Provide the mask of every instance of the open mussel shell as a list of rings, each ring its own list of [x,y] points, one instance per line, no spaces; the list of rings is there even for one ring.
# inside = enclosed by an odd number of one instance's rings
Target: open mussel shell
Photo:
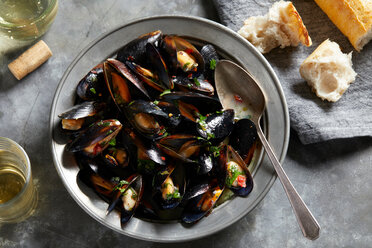
[[[91,157],[94,157],[101,153],[104,149],[108,147],[110,141],[118,134],[122,127],[122,124],[118,120],[112,119],[107,120],[102,120],[94,123],[83,131],[71,142],[66,145],[66,150],[72,152],[77,152],[81,151],[85,154]]]
[[[122,226],[123,226],[132,218],[136,211],[141,201],[144,190],[142,176],[139,176],[134,182],[131,186],[124,194],[122,197],[123,206],[121,212],[120,221]]]
[[[235,123],[234,128],[229,138],[229,143],[237,152],[242,158],[247,165],[249,165],[253,157],[254,152],[257,145],[258,136],[257,131],[255,125],[251,120],[247,119],[241,119]]]
[[[220,155],[219,159],[221,171],[221,180],[225,182],[226,187],[228,187],[235,195],[242,196],[246,196],[252,191],[253,187],[253,179],[249,170],[247,166],[243,160],[237,152],[229,145],[223,145],[220,151]]]
[[[91,101],[96,100],[103,97],[107,91],[105,85],[104,77],[103,72],[103,63],[99,64],[95,67],[86,75],[80,80],[76,89],[77,95],[83,100],[87,101]]]
[[[165,94],[160,97],[162,99],[166,101],[181,101],[185,103],[193,105],[202,115],[205,115],[209,113],[213,113],[222,109],[222,106],[219,100],[202,94],[191,92],[170,92],[172,93]]]
[[[110,58],[106,60],[111,66],[125,78],[130,81],[137,91],[136,93],[139,92],[141,93],[138,95],[146,98],[150,98],[143,84],[132,72],[125,64],[120,61],[115,59]]]
[[[166,89],[173,89],[174,86],[168,74],[168,69],[161,55],[154,45],[150,43],[149,42],[146,46],[146,51],[152,66],[153,70],[157,74],[160,81],[165,88]]]
[[[213,139],[219,141],[221,141],[230,135],[234,127],[234,110],[230,109],[219,112],[210,114],[202,120],[199,118],[197,130],[201,137],[208,139]]]
[[[97,192],[99,196],[106,200],[110,199],[112,197],[113,193],[112,193],[115,186],[115,184],[109,180],[103,177],[99,174],[92,170],[87,167],[80,169],[79,173],[78,174],[78,178],[86,185],[91,188],[96,192]]]
[[[104,103],[100,103],[92,101],[88,101],[90,102],[84,102],[80,104],[76,105],[69,109],[65,112],[58,115],[58,117],[62,119],[62,127],[63,129],[72,130],[78,130],[84,125],[86,117],[91,117],[96,115],[105,108],[106,104]]]
[[[124,147],[113,147],[106,149],[105,155],[104,153],[103,155],[103,159],[105,163],[109,166],[116,168],[118,167],[121,168],[125,168],[129,166],[129,162],[131,161],[131,155],[128,149]]]
[[[109,59],[103,63],[104,76],[107,87],[110,94],[115,103],[120,110],[132,101],[132,99],[141,98],[149,99],[149,96],[141,81],[134,75],[126,65],[117,60]]]
[[[124,63],[125,61],[129,60],[134,61],[139,64],[144,64],[147,62],[148,58],[146,52],[146,47],[147,43],[156,44],[161,40],[162,36],[162,31],[158,30],[142,35],[136,39],[130,42],[122,48],[121,48],[117,54],[117,59]]]
[[[191,73],[195,76],[201,75],[204,71],[204,59],[196,48],[189,42],[182,38],[178,36],[173,35],[171,36],[166,36],[163,38],[162,45],[163,50],[169,55],[169,59],[168,59],[171,63],[172,68],[175,64],[175,61],[177,61],[177,68],[178,68],[187,73]],[[176,71],[173,67],[171,71]]]
[[[207,187],[205,185],[201,186],[200,191],[195,190],[196,193],[192,195],[186,204],[183,211],[182,216],[182,222],[189,224],[195,223],[205,216],[210,213],[223,192],[224,188],[219,186],[216,180],[212,180]]]
[[[154,142],[148,139],[143,138],[142,136],[138,135],[132,130],[128,128],[127,128],[123,131],[125,131],[135,145],[137,149],[137,154],[138,162],[136,165],[136,169],[140,170],[142,174],[143,173],[148,174],[148,173],[152,174],[153,171],[157,169],[158,165],[165,165],[169,162],[166,156],[158,147]],[[143,170],[139,167],[143,161],[142,165],[150,165],[154,167],[155,168],[148,168],[144,170]],[[155,163],[155,164],[151,163],[151,161]]]
[[[187,91],[192,91],[210,96],[214,95],[214,88],[212,84],[202,76],[191,78],[187,76],[183,75],[178,75],[180,76],[174,76],[172,79],[173,83],[182,91],[189,92]]]
[[[134,214],[136,209],[140,202],[143,194],[144,188],[142,176],[138,174],[134,174],[123,180],[118,181],[113,189],[113,196],[107,210],[107,215],[116,208],[120,210],[121,216],[121,224],[123,225],[127,223]]]
[[[184,167],[180,164],[176,166],[174,165],[169,165],[158,172],[154,177],[154,185],[155,191],[154,198],[156,202],[157,202],[161,209],[172,209],[178,206],[182,200],[182,198],[185,192],[186,186],[186,175]]]
[[[158,147],[165,153],[171,157],[185,162],[191,163],[195,162],[191,158],[198,154],[200,150],[200,148],[204,145],[205,141],[201,140],[194,136],[186,134],[175,134],[163,138],[158,141]]]
[[[166,113],[160,108],[152,102],[141,100],[135,100],[137,101],[132,101],[129,105],[124,108],[125,115],[134,128],[141,134],[145,137],[149,139],[155,140],[164,137],[166,134],[166,130],[160,121],[161,117],[166,119],[170,116]]]

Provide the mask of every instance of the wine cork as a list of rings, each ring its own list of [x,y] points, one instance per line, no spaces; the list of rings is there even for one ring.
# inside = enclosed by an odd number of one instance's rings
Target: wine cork
[[[52,56],[52,52],[44,41],[41,40],[27,50],[16,59],[8,65],[8,68],[17,79],[20,80],[28,74],[35,70],[37,68],[46,61]]]

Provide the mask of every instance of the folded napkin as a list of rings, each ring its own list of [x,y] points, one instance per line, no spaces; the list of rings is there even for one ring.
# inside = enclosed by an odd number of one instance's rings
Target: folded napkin
[[[292,1],[298,12],[299,12],[313,42],[312,47],[305,47],[301,45],[297,47],[288,47],[284,49],[277,48],[264,55],[275,71],[280,81],[288,104],[291,126],[297,133],[302,143],[307,144],[339,138],[346,138],[360,136],[372,136],[372,41],[359,53],[355,51],[347,39],[313,1]],[[338,102],[334,103],[321,100],[313,93],[308,85],[301,77],[299,73],[299,68],[301,64],[315,49],[321,43],[327,38],[338,43],[344,53],[353,51],[352,60],[354,69],[358,74],[356,81],[351,85]],[[244,20],[250,16],[265,15],[275,1],[265,0],[213,0],[222,23],[235,31],[240,30]]]

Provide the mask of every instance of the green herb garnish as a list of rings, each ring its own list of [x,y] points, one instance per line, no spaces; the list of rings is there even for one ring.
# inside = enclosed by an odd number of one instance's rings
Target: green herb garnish
[[[114,146],[116,145],[116,138],[115,137],[113,138],[109,141],[109,145]]]
[[[183,65],[183,70],[185,71],[188,67],[190,64],[190,62],[188,62]]]
[[[209,148],[211,153],[212,153],[214,157],[218,157],[220,154],[220,148],[217,146],[210,146],[210,148]]]
[[[127,188],[122,189],[122,188],[124,185],[128,185],[129,183],[128,181],[124,180],[120,180],[116,186],[114,187],[113,191],[118,190],[118,189],[123,193],[126,189]]]
[[[200,83],[197,78],[193,78],[194,83],[198,86],[200,86]]]
[[[163,91],[160,95],[160,96],[164,96],[163,95],[171,93],[171,90],[169,89],[167,89]]]
[[[211,70],[215,70],[216,64],[216,60],[215,59],[211,59],[210,61],[210,65],[209,66]]]
[[[175,189],[174,193],[172,193],[166,194],[166,199],[169,200],[173,199],[177,199],[181,198],[181,196],[178,189]]]
[[[96,94],[96,92],[95,88],[90,88],[90,91],[94,94]]]

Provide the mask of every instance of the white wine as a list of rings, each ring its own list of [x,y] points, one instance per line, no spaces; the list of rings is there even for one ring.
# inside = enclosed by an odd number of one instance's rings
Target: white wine
[[[22,189],[26,181],[24,176],[21,171],[14,166],[10,164],[0,164],[0,204],[5,203],[12,199],[18,195]]]
[[[44,33],[50,25],[56,15],[57,7],[57,0],[0,0],[0,30],[12,39],[31,39],[36,38]]]
[[[13,141],[6,138],[0,137],[0,223],[5,222],[16,222],[21,221],[30,216],[34,212],[37,202],[37,193],[33,184],[30,162],[23,148]]]

